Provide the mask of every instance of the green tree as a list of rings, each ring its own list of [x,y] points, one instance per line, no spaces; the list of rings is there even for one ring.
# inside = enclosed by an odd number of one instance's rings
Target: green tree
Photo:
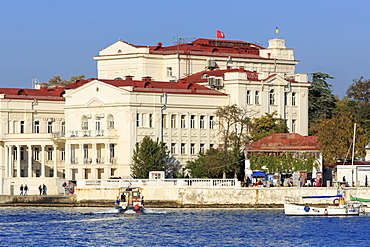
[[[276,117],[278,113],[274,112],[270,114],[268,113],[267,113],[259,118],[254,118],[252,121],[252,127],[250,135],[252,140],[255,141],[259,140],[273,133],[287,133],[290,131],[289,130],[284,119]]]
[[[352,99],[357,103],[352,103],[355,107],[360,119],[359,121],[361,125],[364,129],[367,134],[368,137],[370,137],[370,80],[368,79],[364,79],[362,76],[361,78],[357,80],[353,80],[354,83],[350,85],[346,92],[348,97],[348,98]]]
[[[133,158],[132,156],[133,162],[131,166],[131,174],[132,178],[139,179],[144,179],[149,177],[149,171],[165,171],[166,169],[167,160],[169,159],[168,151],[165,145],[157,139],[155,142],[149,136],[145,136],[141,142],[136,144],[134,151]]]
[[[312,74],[312,82],[308,94],[308,114],[309,134],[315,134],[311,127],[314,122],[319,119],[324,118],[328,119],[332,117],[332,113],[336,106],[337,99],[332,93],[331,84],[327,83],[327,79],[332,79],[334,78],[324,73],[317,72]]]
[[[348,100],[338,101],[336,109],[333,113],[332,119],[323,119],[317,120],[315,124],[312,127],[317,134],[319,144],[321,147],[325,163],[332,164],[336,163],[339,160],[348,158],[349,151],[353,141],[354,124],[357,122],[355,147],[356,153],[356,157],[363,157],[365,153],[365,146],[368,142],[368,138],[364,130],[358,122],[358,117],[353,107]]]
[[[82,80],[86,77],[84,75],[80,75],[78,76],[72,76],[68,81],[64,79],[63,79],[59,76],[52,76],[54,77],[48,80],[50,86],[63,86],[68,85],[74,83],[78,80]]]
[[[288,152],[283,153],[260,153],[252,154],[250,159],[251,161],[251,169],[254,170],[266,171],[270,173],[289,172],[303,171],[308,172],[312,172],[313,168],[318,169],[318,165],[315,161],[314,157],[307,154],[300,154],[300,157],[293,157],[292,153]]]
[[[205,153],[200,152],[198,153],[198,157],[194,160],[188,161],[187,164],[186,168],[190,171],[191,177],[196,178],[211,178],[220,177],[222,174],[224,164],[224,154],[221,150],[210,148],[212,149],[208,149]]]
[[[370,80],[368,79],[364,79],[362,76],[361,78],[357,80],[358,79],[353,80],[354,83],[350,85],[346,92],[348,97],[348,98],[356,100],[363,103],[370,103]]]

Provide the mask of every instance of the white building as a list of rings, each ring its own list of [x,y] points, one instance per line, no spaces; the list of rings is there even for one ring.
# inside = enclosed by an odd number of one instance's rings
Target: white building
[[[270,40],[268,50],[250,43],[235,41],[220,41],[200,39],[191,43],[170,47],[152,47],[134,46],[120,41],[102,50],[97,58],[99,79],[91,79],[79,81],[64,88],[48,88],[41,84],[41,89],[0,89],[1,120],[0,177],[3,181],[0,187],[0,194],[16,194],[18,186],[26,183],[34,188],[43,183],[48,185],[50,193],[60,193],[60,185],[64,180],[93,179],[106,179],[112,176],[130,178],[130,166],[135,144],[147,136],[163,140],[176,160],[184,165],[187,160],[196,158],[199,151],[218,146],[218,136],[216,112],[217,108],[232,104],[247,108],[251,117],[259,117],[267,113],[277,112],[279,116],[285,118],[291,131],[307,136],[308,83],[306,74],[294,74],[295,61],[293,55],[293,50],[285,48],[283,40]],[[183,74],[192,74],[186,78]]]

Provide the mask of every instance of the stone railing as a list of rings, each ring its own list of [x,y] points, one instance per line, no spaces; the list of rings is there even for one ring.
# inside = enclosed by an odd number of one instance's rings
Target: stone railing
[[[79,189],[98,188],[115,188],[126,187],[130,185],[133,187],[177,187],[181,188],[188,187],[192,187],[196,188],[198,187],[202,188],[221,187],[233,187],[237,188],[241,187],[241,182],[236,179],[106,179],[86,179],[77,181],[77,186]]]

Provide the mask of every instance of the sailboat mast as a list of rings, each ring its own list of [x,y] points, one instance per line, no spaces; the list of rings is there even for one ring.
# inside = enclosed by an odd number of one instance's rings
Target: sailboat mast
[[[355,146],[356,130],[356,123],[354,123],[354,131],[353,138],[352,153],[352,164],[351,162],[352,168],[351,166],[352,172],[352,187],[354,187],[354,162]]]

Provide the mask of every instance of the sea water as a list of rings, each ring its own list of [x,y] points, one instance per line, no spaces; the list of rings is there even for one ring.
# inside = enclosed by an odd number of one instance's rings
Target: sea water
[[[334,217],[307,217],[285,216],[282,209],[145,209],[145,213],[134,215],[118,214],[114,208],[82,208],[70,207],[66,208],[52,207],[0,207],[0,246],[7,246],[370,246],[369,230],[370,224],[370,216]]]

